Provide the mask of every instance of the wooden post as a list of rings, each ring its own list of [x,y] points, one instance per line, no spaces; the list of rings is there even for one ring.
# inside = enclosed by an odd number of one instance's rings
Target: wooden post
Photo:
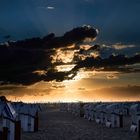
[[[84,117],[84,107],[83,109],[84,104],[82,103],[80,103],[80,117]]]
[[[7,127],[3,127],[2,138],[2,140],[7,140],[8,138],[8,128]]]
[[[15,140],[20,140],[21,138],[21,121],[16,121],[15,124]]]
[[[123,128],[123,115],[121,115],[123,114],[119,115],[120,119],[120,127]]]
[[[84,117],[84,112],[82,107],[80,110],[80,117]]]
[[[0,131],[0,139],[2,139],[2,131]]]
[[[140,140],[140,121],[139,119],[138,126],[138,137]]]
[[[39,121],[38,112],[36,112],[36,115],[34,121],[34,130],[35,132],[38,131],[38,127]]]

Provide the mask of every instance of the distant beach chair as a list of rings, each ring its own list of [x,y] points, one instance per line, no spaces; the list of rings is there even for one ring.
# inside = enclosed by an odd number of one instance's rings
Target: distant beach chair
[[[73,107],[72,111],[73,110],[72,112],[75,116],[84,117],[84,103],[74,103],[72,109]]]
[[[21,122],[21,127],[24,132],[34,132],[38,131],[38,123],[39,119],[38,114],[39,109],[37,105],[33,104],[27,104],[21,103],[23,104],[19,104],[18,108],[17,106],[18,114],[18,118]]]
[[[111,128],[118,127],[123,127],[123,112],[122,114],[123,110],[123,107],[121,103],[113,103],[109,105],[106,107],[106,126],[109,127],[113,127]]]
[[[90,103],[88,107],[88,120],[91,121],[95,120],[95,113],[96,111],[95,110],[96,106],[100,104],[101,103]]]
[[[65,112],[69,111],[68,110],[68,103],[60,103],[60,108],[59,106],[60,110],[60,111]]]
[[[140,127],[139,129],[140,115],[140,101],[139,103],[132,105],[130,108],[131,122],[130,131],[135,132],[139,132],[140,130],[139,131]]]
[[[98,105],[95,107],[95,119],[96,123],[98,123],[105,124],[106,120],[106,106],[109,104],[105,103],[106,104],[103,103]]]
[[[89,108],[90,104],[88,103],[83,106],[84,112],[84,118],[87,119],[89,118]]]

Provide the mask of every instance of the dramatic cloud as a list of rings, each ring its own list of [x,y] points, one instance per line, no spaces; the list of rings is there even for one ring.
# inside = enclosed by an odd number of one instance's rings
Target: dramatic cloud
[[[99,32],[95,29],[89,26],[84,26],[82,27],[74,28],[74,29],[70,31],[65,33],[62,37],[55,37],[48,41],[48,40],[45,41],[45,45],[48,46],[52,48],[63,47],[69,46],[75,44],[81,43],[84,42],[85,39],[90,38],[92,42],[94,38],[95,39],[98,33]]]
[[[75,51],[73,50],[67,50],[69,49],[65,50],[61,49],[57,49],[55,53],[55,55],[51,55],[52,61],[52,63],[69,63],[73,61]]]
[[[51,33],[43,38],[37,38],[27,39],[15,42],[10,42],[4,43],[0,45],[0,63],[1,67],[0,72],[0,78],[1,84],[8,83],[18,84],[22,84],[26,85],[35,83],[41,81],[51,81],[55,80],[60,82],[66,80],[76,79],[82,75],[78,76],[80,69],[87,69],[103,71],[108,71],[131,72],[140,72],[139,65],[134,68],[134,66],[130,67],[126,65],[132,65],[140,62],[140,55],[138,54],[130,56],[131,57],[120,54],[116,54],[108,53],[108,57],[102,57],[102,54],[107,52],[107,49],[119,50],[135,48],[135,46],[131,45],[124,45],[116,44],[111,46],[101,45],[96,45],[89,41],[93,41],[96,37],[98,33],[98,31],[90,26],[84,26],[78,27],[70,31],[65,33],[62,37],[55,37],[55,33]],[[106,77],[109,79],[113,79],[117,77],[109,75]],[[86,44],[85,40],[89,40]]]
[[[93,57],[85,58],[87,59],[78,62],[76,66],[75,66],[73,70],[74,70],[74,71],[79,69],[82,68],[90,68],[94,67],[95,68],[99,68],[104,67],[106,70],[106,67],[109,71],[109,68],[114,68],[114,67],[118,68],[117,71],[118,69],[119,71],[119,66],[128,65],[134,64],[136,63],[140,63],[140,55],[136,55],[132,57],[127,57],[124,55],[120,55],[114,56],[112,55],[107,58],[103,59],[100,57],[95,58]],[[120,69],[121,72],[121,67]]]
[[[48,49],[64,47],[84,42],[87,38],[88,40],[88,42],[92,42],[96,37],[98,33],[98,30],[93,28],[94,27],[88,26],[83,26],[81,27],[77,27],[70,31],[65,33],[63,36],[59,37],[55,37],[55,35],[54,33],[50,33],[50,34],[41,39],[42,38],[38,38],[26,39],[21,41],[13,42],[9,42],[9,44],[11,47],[26,48],[32,48],[41,49],[43,48]]]

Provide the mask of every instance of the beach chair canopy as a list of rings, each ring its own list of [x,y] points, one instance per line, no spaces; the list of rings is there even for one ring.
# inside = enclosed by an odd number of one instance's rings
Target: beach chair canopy
[[[107,104],[100,104],[95,107],[95,111],[101,112],[99,111],[105,111],[106,109]]]
[[[1,101],[0,104],[0,116],[2,116],[6,118],[8,118],[14,120],[16,119],[17,115],[17,114],[13,107],[12,107],[11,103],[7,102],[5,102]]]
[[[130,114],[133,115],[140,115],[140,103],[139,103],[132,105],[130,108]]]
[[[35,116],[35,115],[38,110],[38,108],[30,104],[22,104],[20,107],[19,113],[24,114],[28,114],[34,116]]]
[[[109,105],[106,107],[107,112],[110,113],[122,114],[123,112],[123,108],[124,110],[123,105],[124,104],[118,103],[113,103]]]

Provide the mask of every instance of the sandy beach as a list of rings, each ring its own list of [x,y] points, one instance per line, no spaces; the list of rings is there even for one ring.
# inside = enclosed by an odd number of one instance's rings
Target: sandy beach
[[[129,125],[130,127],[129,121],[130,123],[130,119],[129,117],[125,117],[124,120],[124,127],[122,128],[106,128],[105,126],[98,124],[97,125],[94,121],[90,122],[87,120],[86,119],[74,116],[71,113],[67,112],[63,112],[59,111],[59,108],[55,107],[48,107],[47,109],[39,113],[39,131],[35,133],[22,133],[22,140],[138,140],[138,137],[136,133],[134,134],[132,134],[129,130]]]

